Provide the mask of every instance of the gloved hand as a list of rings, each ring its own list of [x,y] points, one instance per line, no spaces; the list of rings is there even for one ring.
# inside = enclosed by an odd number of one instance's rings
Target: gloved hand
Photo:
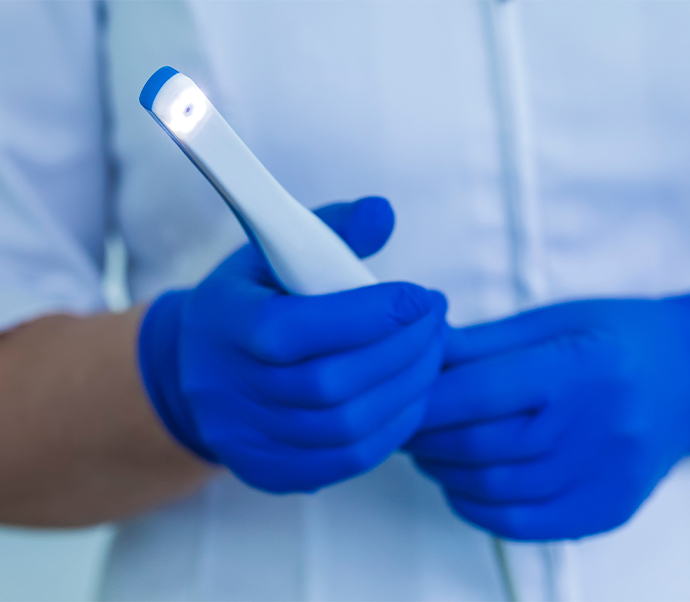
[[[690,297],[663,300],[600,300],[573,302],[539,309],[497,322],[461,329],[448,329],[448,364],[429,397],[429,410],[423,427],[407,447],[420,467],[441,484],[454,511],[475,524],[504,537],[525,540],[575,538],[612,529],[629,519],[671,467],[690,450]]]
[[[171,433],[184,445],[209,461],[223,464],[248,484],[272,492],[312,491],[371,469],[408,440],[422,422],[426,408],[426,393],[438,375],[443,358],[444,296],[409,283],[387,283],[329,295],[306,297],[286,295],[279,287],[263,259],[253,246],[247,245],[229,257],[195,289],[166,293],[149,308],[142,325],[139,344],[140,370],[153,405]],[[335,204],[316,211],[361,257],[374,253],[384,244],[393,229],[393,214],[386,200],[373,197],[349,204]]]

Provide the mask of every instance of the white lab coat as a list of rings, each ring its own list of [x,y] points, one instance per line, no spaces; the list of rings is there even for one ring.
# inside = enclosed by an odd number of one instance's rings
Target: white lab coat
[[[50,311],[93,312],[105,307],[100,288],[103,237],[110,231],[123,237],[129,253],[128,283],[134,301],[147,300],[166,288],[194,283],[244,239],[237,224],[209,186],[136,103],[141,84],[159,66],[169,63],[196,80],[264,163],[295,196],[309,206],[371,194],[390,197],[398,216],[394,237],[370,265],[381,279],[408,279],[447,293],[452,323],[469,323],[511,313],[522,307],[565,298],[607,295],[658,295],[690,290],[690,149],[689,4],[649,2],[296,1],[110,3],[105,20],[92,3],[1,3],[0,10],[0,322],[5,327]],[[177,600],[496,600],[504,597],[489,536],[452,515],[436,486],[418,473],[404,455],[396,455],[370,473],[310,496],[273,496],[253,491],[228,474],[189,498],[123,524],[110,556],[101,594],[104,599]],[[564,545],[508,544],[510,565],[522,599],[645,600],[690,599],[690,473],[681,464],[628,524],[612,533]]]

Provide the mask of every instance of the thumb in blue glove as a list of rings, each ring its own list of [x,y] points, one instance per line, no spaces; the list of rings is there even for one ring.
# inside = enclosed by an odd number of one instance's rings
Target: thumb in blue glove
[[[448,366],[433,389],[424,426],[407,447],[420,467],[442,485],[453,508],[461,515],[481,527],[505,537],[526,540],[576,538],[612,529],[628,520],[669,470],[690,449],[690,297],[659,300],[600,300],[573,302],[540,309],[494,323],[448,331]]]
[[[252,486],[273,492],[312,491],[371,469],[396,450],[415,432],[424,418],[426,393],[439,373],[443,355],[443,328],[446,305],[442,295],[408,283],[387,283],[329,295],[306,297],[286,295],[279,287],[261,255],[249,244],[230,257],[194,289],[167,293],[155,301],[144,317],[139,344],[141,373],[154,406],[169,430],[181,443],[209,461],[223,464]],[[393,214],[386,200],[374,197],[328,206],[316,212],[362,257],[376,251],[385,243],[393,228]]]

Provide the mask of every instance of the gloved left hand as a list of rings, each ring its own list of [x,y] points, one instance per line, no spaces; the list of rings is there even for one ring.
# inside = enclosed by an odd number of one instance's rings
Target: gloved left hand
[[[407,446],[420,468],[440,482],[454,510],[475,524],[504,537],[523,540],[546,540],[575,538],[612,529],[629,519],[658,483],[690,447],[690,296],[661,300],[597,300],[566,303],[540,309],[489,324],[448,331],[447,366],[431,394],[425,425]]]

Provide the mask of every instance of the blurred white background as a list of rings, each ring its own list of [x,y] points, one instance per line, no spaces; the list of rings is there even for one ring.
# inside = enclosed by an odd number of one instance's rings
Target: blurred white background
[[[109,541],[112,536],[112,528],[104,526],[89,529],[62,531],[54,531],[8,528],[0,528],[0,602],[86,602],[94,599],[98,581]]]

